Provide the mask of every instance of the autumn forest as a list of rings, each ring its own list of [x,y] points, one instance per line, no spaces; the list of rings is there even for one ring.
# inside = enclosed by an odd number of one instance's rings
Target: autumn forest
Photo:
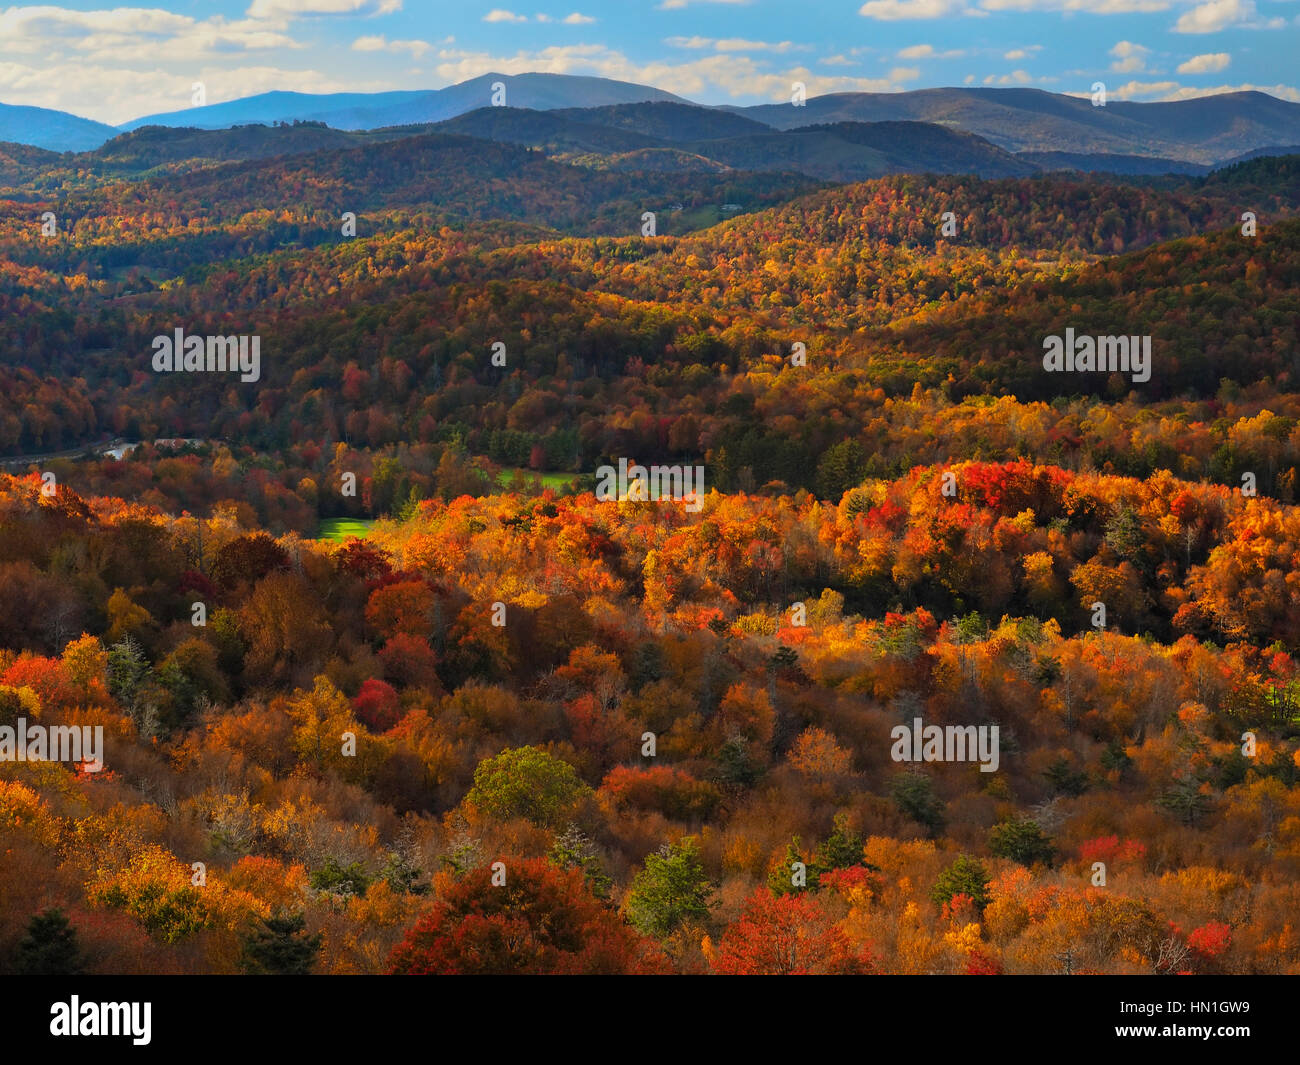
[[[625,157],[419,127],[363,137],[306,124],[213,131],[141,129],[84,154],[0,144],[0,727],[102,729],[100,760],[20,758],[0,747],[0,972],[111,974],[1300,974],[1300,155],[1263,155],[1197,175],[896,173],[854,182],[772,168],[633,167]],[[1117,369],[1047,373],[1043,339],[1069,330],[1094,337],[1150,338],[1150,380]],[[180,329],[192,337],[260,337],[258,375],[155,369],[153,344]],[[601,469],[628,466],[703,470],[696,495],[606,493]]]

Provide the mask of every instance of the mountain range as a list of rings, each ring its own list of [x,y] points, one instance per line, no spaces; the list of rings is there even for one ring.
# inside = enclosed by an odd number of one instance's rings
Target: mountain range
[[[1300,106],[1259,92],[1237,92],[1168,103],[1113,102],[1097,107],[1090,100],[1032,89],[942,88],[895,93],[848,93],[812,97],[802,106],[702,107],[660,89],[600,78],[545,74],[485,75],[440,90],[322,95],[280,92],[138,118],[117,129],[58,111],[0,104],[0,181],[16,185],[32,167],[49,168],[55,160],[31,150],[69,153],[64,164],[101,173],[138,172],[170,163],[260,158],[349,146],[431,132],[449,133],[540,149],[550,157],[599,169],[713,173],[735,170],[796,172],[819,180],[856,181],[899,172],[972,173],[987,177],[1015,177],[1058,168],[1129,174],[1199,174],[1224,163],[1300,143]],[[490,106],[497,84],[503,87],[505,106]],[[271,129],[287,123],[291,133]]]

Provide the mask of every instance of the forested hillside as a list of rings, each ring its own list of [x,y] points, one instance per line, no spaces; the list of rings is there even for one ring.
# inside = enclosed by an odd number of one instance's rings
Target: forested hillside
[[[768,134],[740,116],[659,102],[546,113],[475,111],[435,129],[350,134],[311,124],[210,132],[145,128],[80,156],[0,150],[0,597],[0,730],[34,725],[102,727],[104,762],[0,760],[0,971],[31,972],[57,940],[90,972],[477,973],[1300,973],[1300,573],[1299,156],[1258,158],[1199,177],[896,175],[841,185],[759,163],[758,141],[954,156],[954,168],[1021,162],[967,134],[853,122]],[[1045,371],[1044,340],[1064,333],[1150,338],[1150,374]],[[257,373],[157,370],[155,351],[179,331],[193,338],[257,338]],[[701,470],[698,495],[610,499],[601,485],[619,463]],[[900,756],[895,732],[921,723],[995,739],[984,760]],[[710,173],[705,145],[730,145],[732,170]]]
[[[584,930],[573,940],[544,942],[529,971],[741,971],[1048,972],[1067,942],[1087,971],[1285,972],[1300,964],[1289,928],[1297,901],[1297,674],[1291,655],[1300,633],[1291,573],[1299,523],[1295,509],[1174,480],[1078,476],[1027,464],[956,464],[957,498],[943,497],[938,467],[857,488],[837,503],[712,494],[703,510],[510,494],[427,505],[347,546],[270,539],[223,511],[203,522],[104,499],[46,501],[35,478],[4,483],[0,698],[42,721],[105,725],[107,771],[17,765],[0,787],[10,856],[0,877],[0,952],[21,937],[30,883],[74,917],[98,971],[229,969],[249,931],[286,904],[305,909],[326,972],[479,971],[510,962],[491,952],[516,907]],[[1004,746],[997,774],[955,764],[905,770],[889,759],[890,727],[918,715],[936,723],[999,724]],[[480,924],[456,925],[457,906],[479,907],[490,861],[502,860],[516,887]],[[771,935],[798,927],[801,947],[782,963],[771,957]],[[1107,631],[1081,633],[1096,595],[1114,611]],[[1108,863],[1107,888],[1088,886],[1093,861]],[[789,886],[789,862],[808,866],[807,888]],[[1243,729],[1258,737],[1251,759],[1238,750]],[[191,624],[193,600],[207,604],[207,626]],[[206,887],[191,885],[191,862],[205,863]],[[1136,638],[1152,624],[1170,643]]]

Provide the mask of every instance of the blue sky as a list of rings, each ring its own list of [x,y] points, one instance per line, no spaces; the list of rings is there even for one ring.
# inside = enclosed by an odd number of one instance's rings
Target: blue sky
[[[810,96],[832,91],[893,91],[945,85],[1018,85],[1086,95],[1099,79],[1112,99],[1165,100],[1251,87],[1300,103],[1300,0],[811,0],[548,0],[443,3],[424,0],[243,0],[237,3],[169,2],[116,7],[84,2],[0,7],[0,102],[51,107],[112,123],[189,106],[192,82],[203,81],[210,104],[274,89],[318,92],[437,88],[491,71],[509,74],[530,71],[596,75],[650,84],[706,104],[787,101],[792,81],[804,81]]]

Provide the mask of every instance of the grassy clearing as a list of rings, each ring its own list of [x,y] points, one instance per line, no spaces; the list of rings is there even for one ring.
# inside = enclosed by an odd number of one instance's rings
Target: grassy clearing
[[[352,536],[362,538],[366,537],[374,523],[370,520],[339,518],[321,519],[317,539],[341,542]]]
[[[562,491],[578,474],[559,472],[540,472],[519,468],[507,468],[500,471],[498,478],[498,485],[507,485],[516,473],[522,474],[529,481],[535,477],[540,477],[543,487]]]

